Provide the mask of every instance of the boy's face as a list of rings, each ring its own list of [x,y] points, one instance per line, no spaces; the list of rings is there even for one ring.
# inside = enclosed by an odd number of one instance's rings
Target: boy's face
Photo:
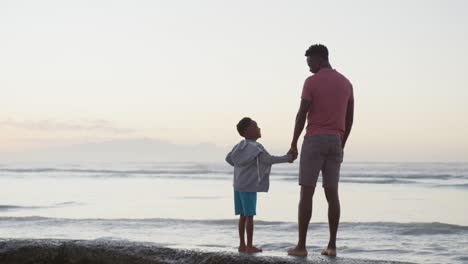
[[[245,133],[245,137],[249,139],[252,139],[257,140],[255,139],[261,138],[261,131],[257,124],[257,123],[258,122],[252,121],[250,125],[247,129]]]

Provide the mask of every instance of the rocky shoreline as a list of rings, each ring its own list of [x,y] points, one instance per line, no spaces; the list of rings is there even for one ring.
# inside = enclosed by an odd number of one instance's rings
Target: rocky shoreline
[[[338,258],[331,258],[316,256],[305,258],[281,257],[274,257],[258,255],[252,256],[228,252],[206,252],[202,251],[174,249],[161,246],[153,243],[107,240],[68,240],[46,239],[0,239],[0,263],[5,264],[115,264],[167,264],[171,263],[196,264],[200,263],[207,264],[223,263],[228,264],[234,264],[241,263],[245,264],[256,263],[262,264],[273,263],[315,263],[326,264],[330,263],[337,264],[368,264],[372,263],[387,264],[401,264],[402,262]]]

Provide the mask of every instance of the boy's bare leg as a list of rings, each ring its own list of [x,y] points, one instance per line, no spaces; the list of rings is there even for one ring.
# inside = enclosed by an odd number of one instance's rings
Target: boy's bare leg
[[[255,253],[262,252],[262,249],[258,248],[253,246],[253,235],[254,225],[253,216],[246,216],[246,224],[247,238],[247,242],[246,253]]]
[[[310,221],[312,213],[312,200],[315,189],[315,187],[301,186],[301,194],[299,203],[298,216],[298,224],[299,238],[297,246],[288,250],[288,255],[297,256],[307,256],[308,253],[306,249],[306,240],[308,228]]]
[[[238,227],[240,242],[238,250],[240,252],[244,252],[246,251],[245,234],[245,229],[246,217],[242,215],[240,215],[238,226]]]
[[[325,194],[327,199],[328,205],[328,217],[330,237],[328,247],[321,252],[322,255],[336,256],[336,239],[339,222],[340,216],[340,204],[338,192],[338,188],[325,188]]]

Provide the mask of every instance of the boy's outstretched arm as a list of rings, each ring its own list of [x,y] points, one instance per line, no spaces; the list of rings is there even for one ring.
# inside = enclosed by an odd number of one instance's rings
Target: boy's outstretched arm
[[[293,157],[291,154],[287,154],[283,156],[275,156],[271,155],[265,150],[259,154],[259,162],[268,164],[272,165],[274,164],[281,163],[292,162],[293,161]]]

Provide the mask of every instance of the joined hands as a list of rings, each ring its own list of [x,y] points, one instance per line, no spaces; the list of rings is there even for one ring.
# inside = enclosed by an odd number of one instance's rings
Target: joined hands
[[[291,146],[290,150],[286,153],[292,156],[292,160],[288,163],[292,163],[297,159],[298,155],[298,151],[297,146]]]

